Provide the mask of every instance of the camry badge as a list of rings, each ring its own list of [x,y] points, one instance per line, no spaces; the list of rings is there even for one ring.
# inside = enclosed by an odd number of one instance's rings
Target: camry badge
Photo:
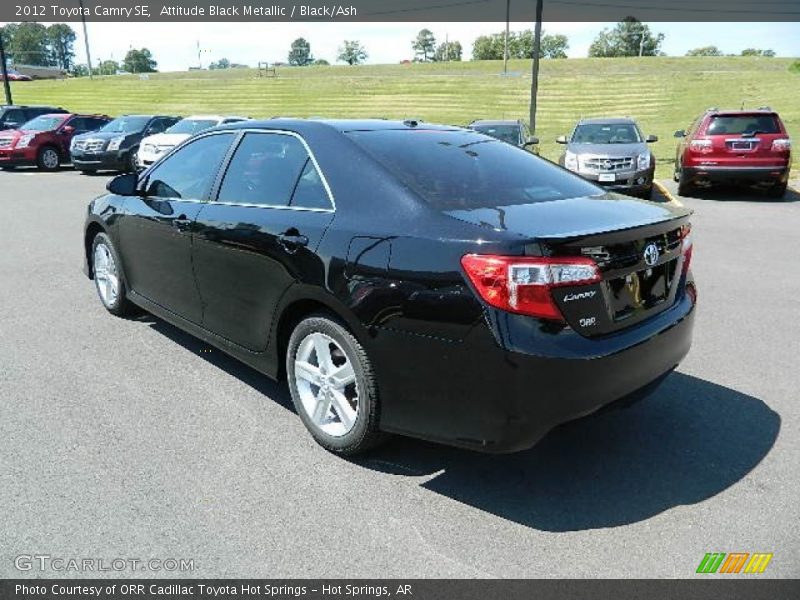
[[[660,255],[657,245],[655,243],[651,243],[646,246],[643,254],[645,263],[648,267],[652,267],[656,265],[659,259]]]

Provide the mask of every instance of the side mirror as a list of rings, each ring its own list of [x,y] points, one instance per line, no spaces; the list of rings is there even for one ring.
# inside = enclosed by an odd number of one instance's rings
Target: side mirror
[[[651,143],[658,142],[659,140],[658,136],[654,135],[648,135],[645,141],[647,142],[645,143]]]
[[[73,126],[67,125],[61,129],[61,133],[65,135],[73,134],[75,132],[75,128]]]
[[[532,146],[539,144],[539,138],[535,136],[531,136],[526,139],[526,140],[524,144],[525,147]]]
[[[127,173],[115,177],[108,182],[106,189],[112,194],[120,196],[134,196],[138,195],[137,191],[138,175],[133,173]]]
[[[556,142],[559,144],[567,144],[568,142],[567,138],[565,135],[561,135],[556,138]]]
[[[677,138],[684,138],[686,135],[685,130],[679,130],[674,133],[674,137]]]

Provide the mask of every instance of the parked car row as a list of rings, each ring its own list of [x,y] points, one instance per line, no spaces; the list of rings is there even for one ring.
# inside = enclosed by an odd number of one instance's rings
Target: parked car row
[[[754,110],[729,110],[709,109],[694,120],[688,129],[675,132],[679,141],[676,152],[674,176],[680,195],[688,195],[697,189],[717,183],[751,183],[764,188],[771,197],[783,197],[787,188],[791,163],[791,142],[779,115],[767,106]],[[561,166],[605,188],[627,194],[649,198],[652,193],[656,164],[656,157],[647,146],[659,140],[655,135],[645,136],[636,121],[630,118],[592,118],[580,120],[569,135],[559,136],[555,141],[566,146],[558,161]],[[522,121],[473,121],[470,128],[520,147],[530,148],[538,155],[538,139],[532,136]]]
[[[0,114],[0,168],[9,169],[24,165],[36,165],[42,169],[54,169],[69,161],[80,171],[87,173],[105,170],[130,172],[150,166],[180,143],[206,129],[246,120],[242,116],[200,115],[185,117],[158,115],[126,115],[113,119],[105,115],[73,114],[60,107],[34,106],[1,106]],[[754,110],[730,110],[709,109],[694,120],[688,129],[675,132],[679,141],[676,152],[674,176],[680,195],[687,195],[699,188],[718,183],[754,183],[775,197],[782,197],[787,189],[791,163],[791,140],[778,114],[767,106]],[[555,141],[566,146],[558,160],[561,166],[607,189],[646,198],[651,197],[657,160],[648,145],[659,141],[656,135],[645,136],[636,121],[630,118],[592,118],[580,120],[569,135],[558,136]],[[539,154],[539,140],[522,120],[476,120],[469,124],[470,129]]]
[[[206,129],[220,125],[246,120],[246,117],[213,115],[202,115],[186,117],[161,115],[126,115],[113,119],[109,116],[71,113],[65,109],[45,106],[1,106],[0,111],[0,168],[13,169],[19,166],[36,166],[44,170],[53,170],[70,161],[77,170],[87,173],[103,170],[132,172],[149,166],[181,142]]]

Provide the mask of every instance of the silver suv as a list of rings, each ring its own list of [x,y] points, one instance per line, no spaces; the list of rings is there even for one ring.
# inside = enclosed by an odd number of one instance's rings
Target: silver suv
[[[645,138],[636,122],[629,118],[595,118],[580,120],[570,136],[559,136],[556,141],[567,146],[559,160],[559,164],[586,179],[605,187],[628,194],[649,198],[652,192],[655,164],[655,157],[646,144],[658,141],[657,136],[651,135]]]

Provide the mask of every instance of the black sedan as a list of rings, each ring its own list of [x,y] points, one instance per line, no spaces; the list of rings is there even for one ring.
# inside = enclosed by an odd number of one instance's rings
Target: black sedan
[[[657,204],[608,192],[530,153],[474,131],[415,122],[271,120],[223,126],[190,139],[144,173],[119,176],[109,183],[109,194],[90,202],[85,230],[86,268],[106,309],[119,316],[140,307],[210,343],[269,376],[286,379],[299,416],[321,446],[346,455],[365,450],[392,432],[493,452],[506,452],[529,448],[557,424],[585,415],[621,398],[626,403],[654,388],[683,358],[690,348],[696,294],[689,268],[692,250],[688,210],[671,203]]]

